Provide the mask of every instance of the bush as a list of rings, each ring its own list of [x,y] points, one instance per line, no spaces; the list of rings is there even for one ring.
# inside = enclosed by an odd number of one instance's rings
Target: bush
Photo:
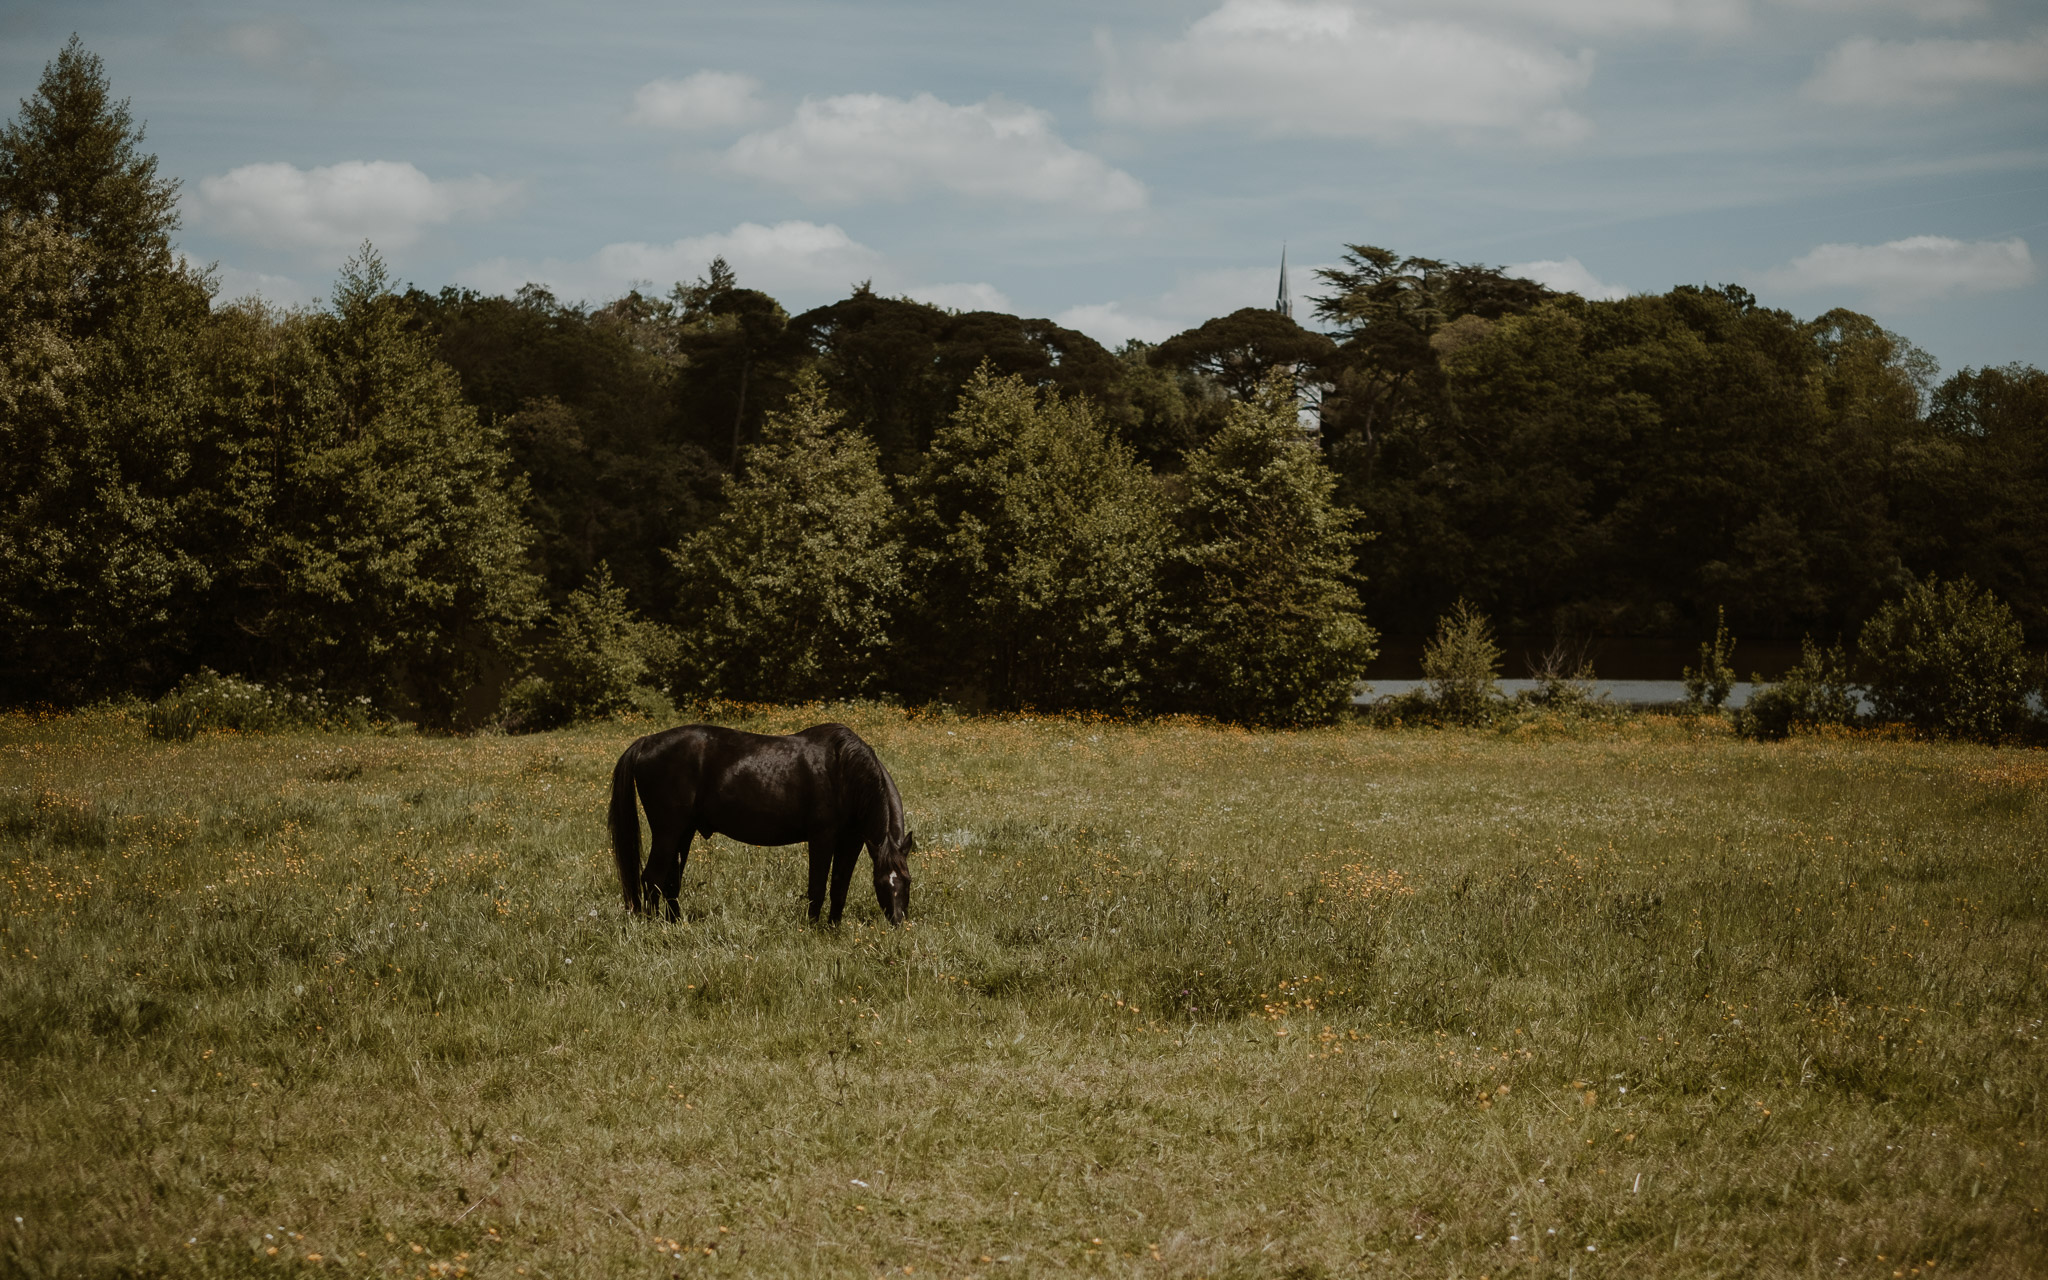
[[[190,740],[203,730],[245,733],[263,733],[305,728],[345,730],[370,728],[382,721],[367,697],[333,698],[319,691],[292,692],[204,669],[185,678],[176,689],[149,706],[145,714],[145,730],[151,738],[167,741]]]
[[[1696,669],[1689,665],[1682,670],[1687,707],[1696,714],[1717,713],[1725,701],[1735,680],[1735,672],[1732,666],[1732,654],[1735,641],[1726,629],[1724,612],[1717,609],[1717,627],[1712,641],[1701,644],[1699,651],[1700,666]]]
[[[1825,725],[1846,725],[1856,722],[1859,699],[1852,681],[1848,656],[1840,644],[1821,649],[1808,637],[1803,639],[1801,661],[1776,684],[1766,685],[1759,674],[1751,677],[1757,685],[1747,705],[1736,712],[1735,729],[1741,736],[1761,740],[1781,740],[1797,730]]]
[[[1902,598],[1887,603],[1864,625],[1858,645],[1861,672],[1879,718],[1904,723],[1932,737],[1995,740],[2020,730],[2026,722],[2030,670],[2021,627],[2005,605],[1964,577],[1943,584],[1931,576],[1910,586]]]
[[[1538,661],[1531,663],[1531,676],[1537,683],[1537,688],[1517,694],[1514,701],[1517,705],[1555,714],[1584,715],[1613,710],[1612,706],[1595,688],[1596,672],[1582,645],[1576,649],[1561,639]]]
[[[1488,723],[1505,704],[1497,684],[1503,651],[1496,642],[1490,621],[1461,597],[1439,621],[1435,636],[1424,649],[1421,666],[1436,712],[1445,722],[1471,725]]]

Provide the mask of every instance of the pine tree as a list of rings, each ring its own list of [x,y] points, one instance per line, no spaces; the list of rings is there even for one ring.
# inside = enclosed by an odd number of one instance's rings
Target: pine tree
[[[1335,479],[1301,428],[1289,378],[1283,372],[1269,380],[1254,399],[1232,405],[1225,424],[1211,440],[1186,458],[1186,496],[1175,513],[1180,537],[1164,572],[1171,612],[1169,672],[1162,691],[1165,704],[1245,723],[1284,725],[1329,722],[1348,708],[1352,686],[1375,652],[1376,635],[1363,618],[1351,567],[1359,536],[1353,515],[1333,502]]]
[[[104,328],[150,278],[175,273],[170,236],[177,226],[175,181],[156,176],[157,158],[143,151],[144,129],[133,121],[127,100],[113,101],[101,59],[85,49],[75,33],[53,62],[47,65],[35,95],[22,101],[19,118],[0,129],[0,210],[30,220],[43,220],[91,248],[91,263],[83,281],[87,300],[80,318],[94,331]]]
[[[858,433],[840,429],[840,415],[830,408],[822,381],[807,372],[783,408],[766,415],[760,443],[747,448],[741,473],[725,482],[726,508],[716,523],[684,542],[670,556],[684,580],[678,616],[682,665],[674,692],[754,701],[789,702],[857,695],[875,687],[890,634],[891,606],[900,586],[899,548],[890,535],[891,499],[879,468],[876,446]]]
[[[0,127],[0,382],[0,696],[61,700],[175,680],[210,570],[195,542],[193,508],[207,501],[193,486],[192,347],[207,318],[208,284],[171,255],[175,184],[155,177],[155,158],[141,152],[142,130],[108,91],[102,65],[74,38],[50,65],[16,120]]]

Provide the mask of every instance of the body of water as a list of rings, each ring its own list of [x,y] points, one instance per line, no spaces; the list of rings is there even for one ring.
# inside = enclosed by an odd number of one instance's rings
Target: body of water
[[[1685,698],[1684,684],[1677,680],[1619,680],[1597,679],[1589,682],[1595,695],[1618,704],[1634,706],[1652,706],[1682,703]],[[1369,705],[1383,698],[1409,693],[1425,686],[1426,682],[1414,679],[1384,679],[1360,683],[1352,700],[1357,705]],[[1745,706],[1755,686],[1749,681],[1733,683],[1725,705],[1731,709]],[[1502,691],[1511,697],[1520,692],[1534,692],[1541,683],[1531,679],[1502,679],[1498,683]]]

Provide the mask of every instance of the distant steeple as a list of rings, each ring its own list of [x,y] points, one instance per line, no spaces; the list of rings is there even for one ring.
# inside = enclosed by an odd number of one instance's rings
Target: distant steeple
[[[1292,305],[1286,266],[1286,248],[1283,242],[1277,297],[1274,310],[1283,316],[1292,319]]]

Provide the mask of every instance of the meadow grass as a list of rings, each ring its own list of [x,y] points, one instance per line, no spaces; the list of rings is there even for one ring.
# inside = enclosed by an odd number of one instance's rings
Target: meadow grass
[[[1636,1276],[2038,1274],[2048,1252],[2042,1099],[2048,754],[1844,737],[1744,744],[1710,721],[1533,722],[1509,732],[1345,729],[1267,735],[1193,724],[924,718],[862,707],[753,714],[744,726],[781,732],[824,717],[852,722],[894,771],[920,839],[910,927],[887,929],[861,872],[843,928],[805,924],[803,851],[698,843],[676,925],[623,918],[601,820],[612,761],[643,725],[464,739],[312,733],[154,743],[121,714],[0,718],[0,1270],[10,1275],[713,1276]]]

